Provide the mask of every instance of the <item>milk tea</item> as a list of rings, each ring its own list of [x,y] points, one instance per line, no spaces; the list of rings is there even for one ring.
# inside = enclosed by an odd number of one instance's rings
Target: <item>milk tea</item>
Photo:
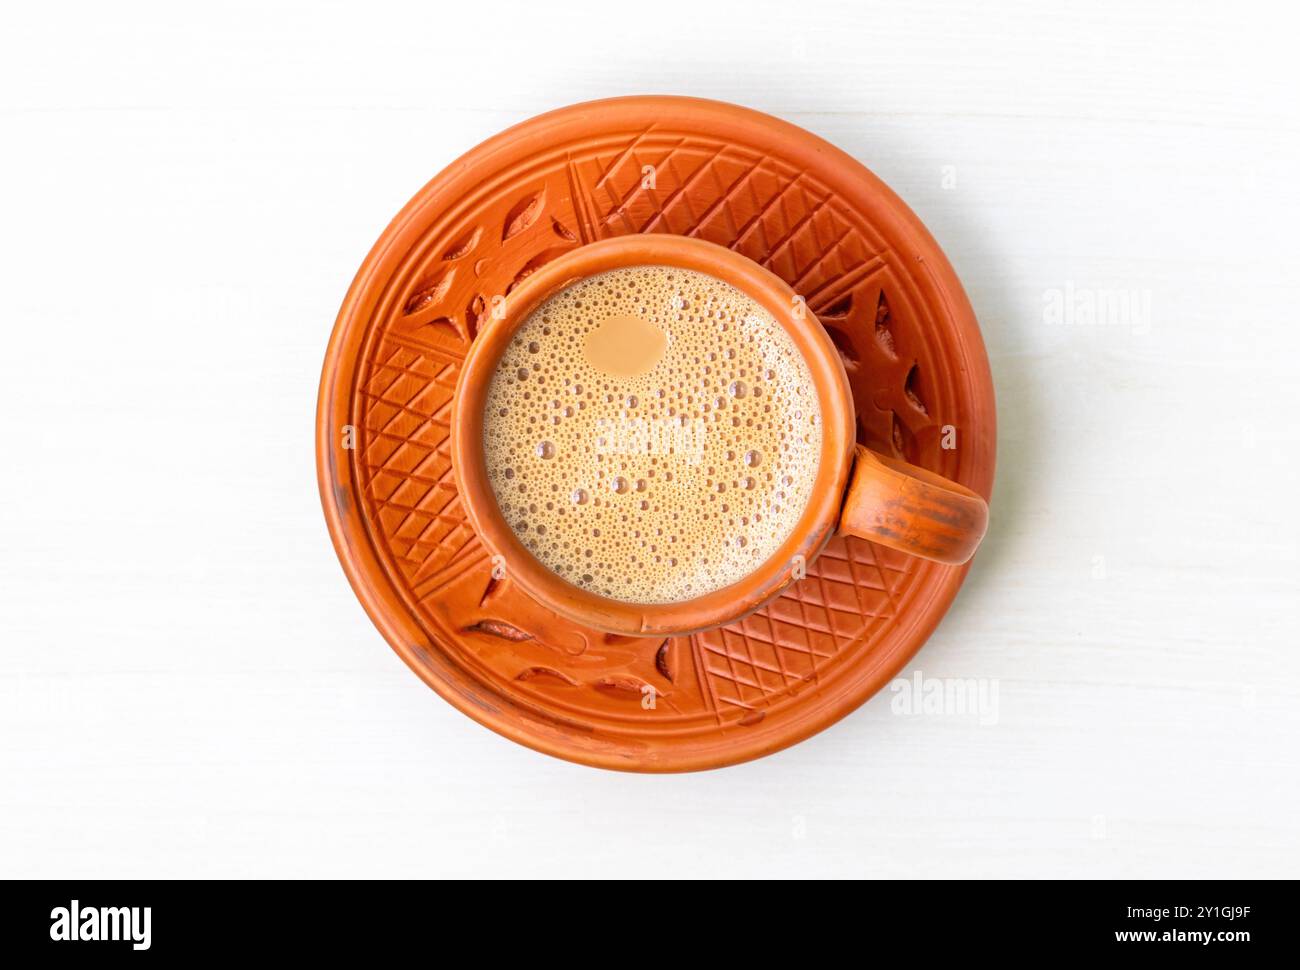
[[[619,268],[582,279],[547,299],[519,327],[491,379],[484,414],[484,449],[489,480],[505,519],[525,547],[544,565],[575,586],[618,601],[651,604],[682,602],[731,585],[761,566],[792,533],[808,502],[822,447],[821,407],[808,366],[793,341],[773,316],[743,292],[711,276],[665,265]]]

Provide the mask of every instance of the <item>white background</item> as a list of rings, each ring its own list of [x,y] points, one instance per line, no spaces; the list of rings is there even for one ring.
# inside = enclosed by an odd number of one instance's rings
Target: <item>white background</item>
[[[1101,3],[609,2],[591,6],[530,2],[295,4],[23,4],[8,11],[0,38],[0,836],[0,876],[870,875],[875,876],[1296,876],[1300,857],[1300,639],[1297,219],[1300,215],[1300,69],[1285,6]],[[624,93],[684,93],[739,102],[785,117],[843,146],[891,184],[931,227],[964,281],[983,327],[998,391],[1000,438],[992,531],[954,608],[908,672],[997,683],[998,720],[893,714],[887,692],[820,736],[758,763],[700,775],[647,778],[556,762],[499,738],[439,701],[390,651],[351,594],[326,535],[314,481],[313,424],[319,368],[335,314],[357,265],[395,211],[449,160],[503,127],[561,104]],[[1064,287],[1150,294],[1150,324],[1052,325],[1044,307]]]

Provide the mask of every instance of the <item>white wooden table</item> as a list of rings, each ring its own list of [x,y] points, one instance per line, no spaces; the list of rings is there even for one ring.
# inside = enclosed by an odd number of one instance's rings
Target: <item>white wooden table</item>
[[[1179,3],[775,4],[666,1],[654,4],[253,4],[189,14],[164,3],[24,5],[0,33],[0,274],[3,464],[0,495],[0,876],[866,875],[879,876],[1296,876],[1300,801],[1300,526],[1299,120],[1295,20],[1283,4],[1218,11]],[[983,327],[999,395],[1000,445],[993,528],[959,601],[906,676],[973,679],[998,692],[993,716],[897,713],[888,692],[816,739],[754,764],[702,775],[639,778],[552,761],[498,738],[443,704],[400,664],[356,604],[330,547],[315,490],[312,431],[319,368],[330,327],[352,273],[389,218],[437,170],[488,134],[562,103],[638,91],[729,99],[783,116],[843,146],[889,182],[929,224],[964,280]]]

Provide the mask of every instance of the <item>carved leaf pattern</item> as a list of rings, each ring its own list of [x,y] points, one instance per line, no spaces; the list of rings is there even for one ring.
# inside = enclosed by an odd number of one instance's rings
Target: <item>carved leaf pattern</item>
[[[405,304],[404,312],[408,316],[424,310],[441,302],[450,290],[455,276],[455,269],[448,271],[437,278],[421,285]]]
[[[507,214],[502,233],[502,240],[506,241],[523,232],[533,224],[541,213],[544,205],[546,193],[542,190],[526,197],[514,205]]]
[[[444,252],[442,257],[443,261],[451,261],[459,259],[472,251],[477,244],[482,232],[481,226],[475,226],[466,232]]]
[[[516,642],[534,639],[533,635],[510,624],[500,620],[492,619],[484,619],[463,628],[463,632],[470,633],[479,633],[494,637]]]
[[[892,320],[889,304],[882,289],[878,303],[874,322],[876,339],[887,355],[893,359],[897,356],[892,328]]]

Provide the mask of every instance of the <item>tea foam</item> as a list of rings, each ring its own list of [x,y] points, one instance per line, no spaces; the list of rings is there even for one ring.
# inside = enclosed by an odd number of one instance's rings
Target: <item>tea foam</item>
[[[819,462],[822,439],[820,406],[808,365],[789,335],[768,311],[738,289],[705,274],[663,265],[615,269],[579,281],[544,301],[517,330],[493,374],[484,409],[484,448],[489,480],[505,520],[532,555],[568,582],[602,596],[626,602],[656,604],[692,599],[738,582],[772,556],[791,533],[807,505]]]

